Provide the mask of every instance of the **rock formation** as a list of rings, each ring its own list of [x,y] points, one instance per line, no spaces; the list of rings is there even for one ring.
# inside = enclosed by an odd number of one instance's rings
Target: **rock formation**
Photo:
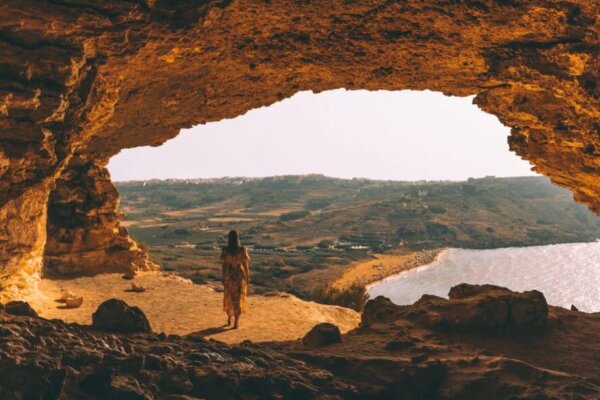
[[[108,171],[93,164],[87,164],[65,170],[57,181],[57,186],[50,196],[49,202],[47,226],[48,239],[45,250],[45,270],[47,274],[60,275],[82,275],[99,273],[125,271],[133,274],[136,269],[148,269],[154,267],[145,254],[129,236],[124,228],[119,225],[121,216],[118,211],[119,195],[110,181]]]
[[[268,105],[303,90],[320,91],[337,88],[379,90],[430,89],[458,96],[476,95],[474,103],[512,128],[510,147],[556,183],[572,189],[576,199],[600,212],[599,150],[600,146],[599,51],[600,37],[599,7],[596,1],[580,0],[519,2],[506,0],[440,2],[436,0],[394,2],[383,0],[344,3],[336,0],[291,2],[237,0],[35,1],[5,0],[0,5],[0,279],[3,299],[17,297],[34,287],[46,257],[49,273],[93,273],[107,269],[154,268],[119,224],[118,198],[104,168],[109,158],[122,149],[142,145],[158,145],[177,134],[181,128],[240,115],[253,108]]]
[[[92,316],[92,327],[97,330],[124,333],[147,332],[152,332],[150,324],[145,314],[137,307],[132,307],[123,301],[118,299],[109,299],[101,304]]]
[[[341,342],[342,341],[340,329],[336,326],[330,323],[320,323],[315,326],[303,337],[302,342],[305,347],[309,348],[313,348],[325,346]]]
[[[477,330],[463,331],[458,335],[444,327],[427,324],[428,317],[449,320],[462,311],[466,300],[481,306],[494,299],[507,304],[515,303],[524,298],[538,298],[530,294],[518,294],[501,288],[477,287],[478,292],[459,299],[444,300],[443,308],[432,296],[411,306],[394,306],[380,299],[369,303],[370,322],[325,347],[305,347],[301,341],[254,344],[248,341],[232,346],[203,338],[197,334],[183,336],[147,333],[124,335],[97,331],[88,326],[24,316],[15,316],[0,312],[0,398],[9,400],[26,398],[155,399],[253,399],[257,398],[314,399],[531,399],[597,399],[600,395],[600,371],[597,360],[600,349],[600,314],[587,314],[551,307],[547,311],[548,321],[545,325],[494,326],[484,333]]]
[[[462,284],[451,288],[448,299],[426,294],[411,307],[411,314],[407,315],[405,309],[393,304],[389,299],[380,296],[368,303],[365,307],[361,321],[363,327],[369,327],[378,323],[390,322],[403,317],[407,317],[423,326],[446,331],[451,330],[464,332],[473,330],[486,331],[498,329],[525,329],[543,327],[548,323],[548,305],[543,294],[535,290],[522,293],[516,293],[508,289],[492,285],[478,285]]]

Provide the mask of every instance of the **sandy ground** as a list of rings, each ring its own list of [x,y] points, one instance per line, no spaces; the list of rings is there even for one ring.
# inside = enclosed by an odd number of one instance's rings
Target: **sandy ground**
[[[236,343],[248,339],[254,342],[292,340],[303,337],[315,324],[322,322],[330,322],[336,324],[343,333],[354,328],[359,324],[360,316],[356,311],[344,308],[303,301],[289,294],[276,293],[272,295],[248,296],[248,312],[241,317],[239,330],[225,328],[226,317],[222,310],[222,294],[207,285],[195,285],[191,281],[169,274],[158,272],[146,272],[138,275],[134,280],[136,284],[144,286],[147,290],[141,294],[128,291],[131,286],[132,281],[122,279],[120,274],[109,274],[65,280],[42,280],[39,294],[27,300],[42,317],[53,318],[84,324],[91,324],[91,316],[100,303],[110,298],[118,298],[141,308],[146,314],[154,331],[175,334],[186,334],[197,332],[207,337],[230,343]],[[81,307],[76,309],[65,309],[63,305],[55,300],[60,298],[63,289],[85,298]]]
[[[427,250],[416,252],[393,254],[376,254],[374,259],[366,261],[360,261],[351,265],[343,275],[333,283],[334,287],[340,289],[349,286],[355,282],[365,285],[381,280],[387,277],[434,261],[441,250],[438,249],[434,250]]]

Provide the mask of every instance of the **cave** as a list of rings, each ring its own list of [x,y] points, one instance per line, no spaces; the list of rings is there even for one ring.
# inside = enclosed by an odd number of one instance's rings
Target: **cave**
[[[511,128],[510,148],[557,184],[569,188],[576,199],[600,213],[600,164],[596,152],[600,145],[600,88],[598,84],[600,27],[597,3],[579,0],[557,2],[492,0],[470,1],[332,1],[162,0],[37,2],[9,0],[0,4],[0,226],[0,300],[5,301],[31,293],[42,274],[81,275],[103,272],[158,268],[120,225],[119,198],[106,169],[107,161],[122,149],[145,145],[157,146],[193,125],[230,118],[308,90],[319,92],[338,88],[376,90],[433,90],[456,96],[475,96],[473,102]]]

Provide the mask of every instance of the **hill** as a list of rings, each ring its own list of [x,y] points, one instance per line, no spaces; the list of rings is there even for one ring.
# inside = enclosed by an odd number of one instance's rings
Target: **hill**
[[[470,179],[464,182],[400,182],[360,179],[346,180],[311,175],[274,177],[258,179],[240,178],[130,182],[117,183],[129,233],[150,248],[152,257],[167,270],[174,271],[199,283],[220,279],[220,268],[217,262],[219,248],[224,242],[224,235],[231,229],[238,229],[253,258],[253,284],[257,291],[276,289],[289,291],[307,299],[318,285],[335,281],[351,266],[373,259],[373,253],[398,254],[448,247],[487,248],[534,245],[595,240],[600,234],[600,219],[583,206],[574,202],[569,191],[556,187],[543,177],[495,178]]]

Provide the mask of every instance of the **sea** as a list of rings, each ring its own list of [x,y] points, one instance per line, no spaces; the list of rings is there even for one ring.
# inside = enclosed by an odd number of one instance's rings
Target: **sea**
[[[543,292],[549,304],[569,308],[574,305],[582,312],[600,312],[600,241],[588,243],[577,243],[481,250],[454,248],[446,249],[431,263],[406,271],[370,285],[367,289],[371,299],[380,295],[390,298],[392,302],[399,305],[412,304],[424,294],[431,294],[446,297],[451,287],[461,283],[499,285],[515,291],[523,291],[535,289]]]

